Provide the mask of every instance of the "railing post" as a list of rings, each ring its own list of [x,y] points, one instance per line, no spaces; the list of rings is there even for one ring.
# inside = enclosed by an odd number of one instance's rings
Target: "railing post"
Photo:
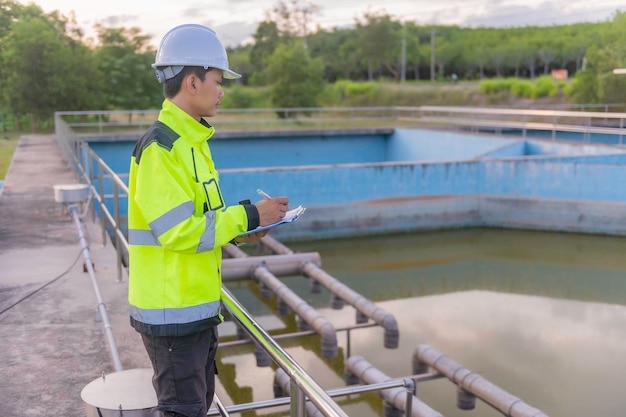
[[[88,173],[89,183],[90,188],[93,185],[94,181],[94,164],[90,153],[88,150],[86,159],[87,163],[86,172]],[[95,222],[96,218],[95,207],[95,203],[93,197],[89,203],[92,215],[92,222]]]
[[[120,230],[119,203],[118,186],[117,182],[113,178],[114,207],[115,229],[115,240],[117,263],[117,269],[118,275],[117,282],[123,282],[122,275],[122,265],[121,244],[119,234],[117,231]]]
[[[303,392],[299,389],[295,381],[293,379],[290,381],[291,399],[291,417],[305,417],[305,396]]]
[[[407,417],[412,415],[412,409],[413,397],[415,393],[415,389],[416,385],[414,381],[411,379],[405,379],[404,381],[407,392],[406,403],[405,416],[408,416]]]
[[[102,236],[102,243],[103,247],[106,246],[106,221],[103,210],[103,206],[105,202],[104,195],[104,185],[102,169],[102,165],[98,163],[98,183],[101,206],[100,209],[101,226]]]

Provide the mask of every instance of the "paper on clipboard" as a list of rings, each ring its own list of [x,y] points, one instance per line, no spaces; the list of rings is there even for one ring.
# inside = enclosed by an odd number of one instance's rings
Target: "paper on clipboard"
[[[305,211],[307,209],[301,206],[295,208],[286,212],[284,217],[278,222],[268,225],[264,226],[260,226],[252,230],[243,233],[238,236],[244,236],[262,231],[276,227],[281,225],[290,223],[295,222]]]

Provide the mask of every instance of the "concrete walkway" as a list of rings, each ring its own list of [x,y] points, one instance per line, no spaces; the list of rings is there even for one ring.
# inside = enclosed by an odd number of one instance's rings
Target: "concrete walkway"
[[[76,183],[76,179],[64,160],[53,136],[32,136],[21,137],[6,178],[0,200],[0,417],[44,416],[83,417],[87,414],[79,393],[88,383],[106,373],[114,371],[102,323],[96,321],[97,301],[89,275],[83,271],[83,260],[77,231],[71,218],[54,199],[53,185]],[[127,279],[118,284],[114,249],[108,241],[104,246],[100,227],[88,218],[83,221],[102,296],[106,305],[124,369],[151,367],[139,336],[128,324]]]

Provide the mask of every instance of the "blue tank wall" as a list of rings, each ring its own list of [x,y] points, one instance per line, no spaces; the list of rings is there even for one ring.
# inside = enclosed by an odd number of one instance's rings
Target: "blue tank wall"
[[[278,237],[329,237],[333,232],[326,229],[348,233],[352,230],[385,232],[398,230],[485,225],[491,226],[552,228],[564,230],[611,233],[623,210],[620,206],[605,210],[608,204],[626,204],[626,193],[622,186],[626,180],[626,155],[622,147],[521,139],[409,129],[396,129],[395,131],[306,133],[278,132],[257,137],[231,136],[212,139],[210,144],[220,175],[220,182],[227,204],[232,205],[243,199],[258,200],[257,187],[274,196],[289,195],[292,205],[304,204],[309,211],[293,226],[277,229]],[[134,142],[100,142],[90,142],[93,149],[117,172],[126,174]],[[594,216],[609,219],[607,224],[588,221]]]

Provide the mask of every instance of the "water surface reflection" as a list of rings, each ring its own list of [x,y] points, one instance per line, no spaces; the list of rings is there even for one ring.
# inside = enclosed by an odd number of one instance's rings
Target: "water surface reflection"
[[[383,329],[375,328],[351,332],[351,354],[363,356],[388,375],[398,377],[410,374],[413,351],[418,344],[426,343],[551,416],[626,416],[626,403],[621,393],[626,371],[626,317],[625,238],[521,231],[474,229],[358,239],[311,242],[288,245],[296,251],[320,251],[325,270],[396,316],[400,329],[400,348],[395,350],[383,349]],[[256,367],[250,346],[221,351],[220,379],[232,379],[232,387],[220,387],[224,396],[238,397],[237,402],[272,398],[272,369]],[[309,337],[280,343],[327,389],[343,386],[343,357],[346,353],[345,335],[339,333],[340,357],[331,361],[320,358],[318,337]],[[228,284],[236,295],[273,333],[295,331],[294,317],[274,317],[276,299],[262,299],[254,282]],[[418,385],[418,397],[446,416],[501,416],[497,412],[479,401],[474,411],[461,411],[455,408],[455,389],[449,381],[439,380]],[[283,280],[338,327],[354,324],[355,314],[351,307],[335,310],[329,309],[329,293],[309,294],[307,279],[291,277]],[[383,415],[379,396],[367,395],[340,399],[340,403],[350,415],[367,416]],[[224,324],[223,335],[233,331],[231,325]],[[275,409],[261,414],[287,415]]]

